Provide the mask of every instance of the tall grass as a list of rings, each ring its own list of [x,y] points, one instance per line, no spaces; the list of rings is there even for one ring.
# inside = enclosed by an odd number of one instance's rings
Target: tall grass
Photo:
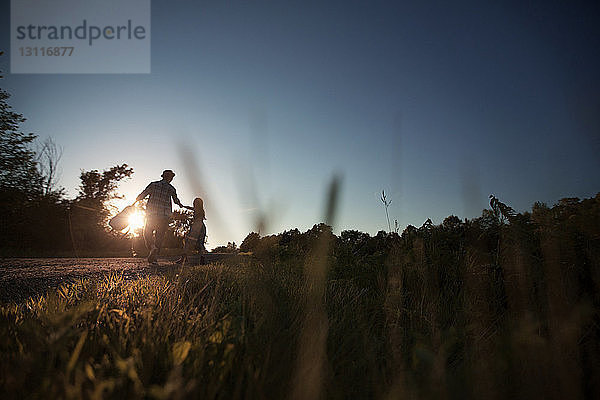
[[[45,398],[284,398],[290,394],[300,330],[304,319],[303,306],[297,295],[303,288],[302,274],[295,271],[257,265],[216,266],[187,268],[181,272],[129,281],[118,275],[111,275],[98,282],[84,280],[60,288],[54,293],[16,305],[5,305],[0,310],[1,398],[40,397]],[[344,335],[346,329],[369,329],[356,321],[356,307],[365,295],[360,290],[332,282],[328,294],[341,308],[332,330],[336,333],[331,355],[349,362],[348,355],[356,354],[354,334]],[[331,370],[329,394],[344,398],[345,388],[334,381],[338,378]],[[374,382],[359,386],[362,393],[373,393],[378,383]],[[366,361],[351,360],[367,367]]]
[[[120,275],[110,275],[98,281],[82,280],[21,304],[0,306],[0,398],[247,398],[251,399],[298,398],[433,398],[437,399],[524,398],[578,399],[597,398],[600,391],[600,196],[581,202],[567,202],[550,209],[538,204],[531,214],[515,215],[510,223],[502,224],[492,214],[466,223],[450,217],[441,224],[408,229],[401,235],[381,233],[375,237],[347,231],[337,238],[322,224],[303,234],[293,231],[258,240],[253,258],[235,258],[224,264],[176,269],[165,275],[126,280]]]

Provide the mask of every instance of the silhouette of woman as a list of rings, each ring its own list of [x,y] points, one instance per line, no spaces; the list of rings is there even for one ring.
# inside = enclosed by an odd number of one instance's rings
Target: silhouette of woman
[[[175,262],[178,264],[184,264],[188,257],[194,249],[198,249],[200,256],[200,264],[204,264],[205,262],[204,258],[205,246],[204,246],[206,234],[206,227],[204,223],[205,217],[205,213],[203,205],[203,200],[200,198],[195,198],[193,202],[193,207],[185,206],[186,208],[194,211],[193,221],[190,229],[188,233],[185,237],[184,254]]]

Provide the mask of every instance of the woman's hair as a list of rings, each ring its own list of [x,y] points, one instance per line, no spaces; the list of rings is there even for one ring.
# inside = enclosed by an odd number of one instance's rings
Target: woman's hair
[[[194,211],[195,217],[200,217],[203,221],[205,218],[205,212],[203,206],[203,200],[200,198],[195,198],[193,202]]]

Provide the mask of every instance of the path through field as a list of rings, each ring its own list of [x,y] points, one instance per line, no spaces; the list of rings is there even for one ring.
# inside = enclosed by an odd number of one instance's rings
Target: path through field
[[[126,279],[132,279],[153,274],[162,274],[180,267],[170,260],[160,259],[158,267],[148,265],[147,261],[141,258],[11,258],[9,259],[0,259],[0,302],[20,302],[32,296],[43,294],[50,289],[56,288],[62,284],[83,278],[99,279],[104,275],[110,273],[122,273]],[[222,259],[226,255],[216,254],[207,254],[206,261],[213,262]]]

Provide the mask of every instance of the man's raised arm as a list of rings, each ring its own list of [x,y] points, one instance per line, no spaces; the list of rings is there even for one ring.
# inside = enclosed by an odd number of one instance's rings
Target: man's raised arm
[[[136,198],[132,205],[143,199],[150,194],[150,188],[152,184],[149,184]]]

